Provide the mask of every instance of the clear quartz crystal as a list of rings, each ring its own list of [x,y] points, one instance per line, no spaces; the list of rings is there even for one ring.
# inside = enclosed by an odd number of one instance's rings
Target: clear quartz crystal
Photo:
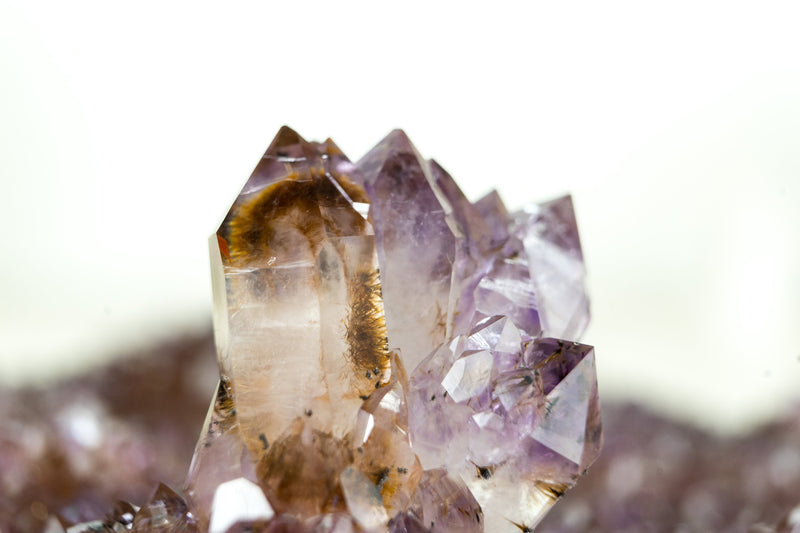
[[[576,342],[588,323],[583,261],[570,197],[509,214],[496,192],[470,204],[448,173],[435,162],[423,159],[402,131],[393,131],[355,165],[331,142],[309,143],[289,128],[281,128],[210,243],[220,381],[199,440],[184,490],[188,507],[184,513],[199,530],[330,532],[528,532],[598,456],[601,438],[593,348]]]

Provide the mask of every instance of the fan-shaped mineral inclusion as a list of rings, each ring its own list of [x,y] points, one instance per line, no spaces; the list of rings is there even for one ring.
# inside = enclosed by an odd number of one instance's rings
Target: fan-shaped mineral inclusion
[[[423,160],[402,131],[393,131],[355,165],[331,142],[311,143],[284,127],[273,141],[211,241],[216,333],[221,378],[184,487],[189,512],[200,530],[223,531],[515,533],[529,531],[596,458],[602,445],[593,348],[577,342],[589,319],[581,251],[570,197],[565,197],[509,214],[495,192],[471,204],[437,162]]]

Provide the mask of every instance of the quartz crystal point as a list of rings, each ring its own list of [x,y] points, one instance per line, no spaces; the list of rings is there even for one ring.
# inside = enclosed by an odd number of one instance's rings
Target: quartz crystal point
[[[396,129],[358,162],[363,183],[370,200],[370,218],[374,227],[381,271],[380,280],[383,298],[386,309],[387,327],[391,348],[397,349],[408,367],[412,368],[434,348],[445,340],[452,317],[450,302],[456,247],[456,238],[446,217],[451,207],[435,183],[427,163],[418,153],[404,132]]]
[[[571,199],[567,197],[509,214],[496,192],[471,204],[442,166],[422,158],[403,131],[393,131],[355,165],[330,141],[312,144],[284,126],[273,141],[210,242],[220,377],[184,488],[191,526],[201,531],[374,532],[528,532],[599,455],[601,436],[593,348],[576,342],[588,323],[583,263]]]
[[[178,494],[164,484],[160,484],[152,499],[137,512],[130,528],[135,532],[146,532],[150,533],[161,532],[170,532],[193,533],[197,532],[196,524],[192,515],[188,510],[185,502]]]
[[[530,269],[539,307],[542,313],[545,334],[566,339],[579,339],[589,323],[589,305],[583,282],[585,271],[571,196],[566,196],[545,203],[529,205],[515,217],[515,233],[523,241],[525,251],[529,259]]]

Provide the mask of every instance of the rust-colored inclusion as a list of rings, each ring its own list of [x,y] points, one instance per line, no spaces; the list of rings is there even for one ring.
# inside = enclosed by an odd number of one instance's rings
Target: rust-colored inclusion
[[[350,294],[350,307],[346,327],[346,338],[349,349],[350,363],[359,371],[363,372],[366,379],[377,378],[376,387],[387,381],[390,358],[387,333],[378,273],[374,270],[357,272],[349,284]]]
[[[346,176],[316,166],[304,171],[294,171],[278,182],[266,188],[253,199],[239,206],[223,227],[218,237],[224,263],[234,267],[259,266],[277,266],[297,254],[299,250],[307,250],[316,255],[325,238],[366,234],[368,222],[352,208],[351,202],[369,203],[368,198],[363,188]],[[350,274],[347,282],[350,302],[346,326],[346,338],[349,349],[348,354],[354,373],[360,394],[369,394],[369,387],[375,388],[388,381],[390,366],[390,357],[379,275],[372,265]]]
[[[254,199],[240,206],[226,225],[227,235],[221,235],[226,240],[231,265],[241,267],[246,265],[279,262],[284,252],[291,252],[293,247],[300,243],[294,242],[293,236],[302,236],[313,253],[317,252],[319,246],[328,233],[337,236],[364,232],[366,221],[353,210],[343,192],[354,202],[369,203],[365,190],[350,180],[347,176],[327,173],[322,168],[313,167],[305,172],[295,171],[280,181],[266,188]],[[330,216],[331,211],[339,211],[341,216]]]
[[[284,437],[275,442],[260,458],[256,466],[256,474],[260,482],[270,496],[270,501],[275,503],[277,512],[285,512],[308,517],[324,513],[345,511],[345,501],[339,481],[339,474],[354,461],[348,440],[337,439],[326,433],[308,427],[304,421],[297,419]]]

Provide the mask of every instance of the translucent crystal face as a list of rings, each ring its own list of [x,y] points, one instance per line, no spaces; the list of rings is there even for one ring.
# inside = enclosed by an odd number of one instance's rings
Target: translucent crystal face
[[[190,514],[200,530],[223,531],[255,524],[267,531],[517,532],[529,530],[598,456],[601,437],[593,348],[575,342],[588,323],[588,305],[583,284],[583,261],[569,196],[510,215],[494,192],[472,205],[438,163],[423,160],[402,131],[391,133],[354,166],[331,141],[310,144],[288,128],[281,129],[210,242],[215,299],[215,323],[221,379],[195,453],[185,488]]]

